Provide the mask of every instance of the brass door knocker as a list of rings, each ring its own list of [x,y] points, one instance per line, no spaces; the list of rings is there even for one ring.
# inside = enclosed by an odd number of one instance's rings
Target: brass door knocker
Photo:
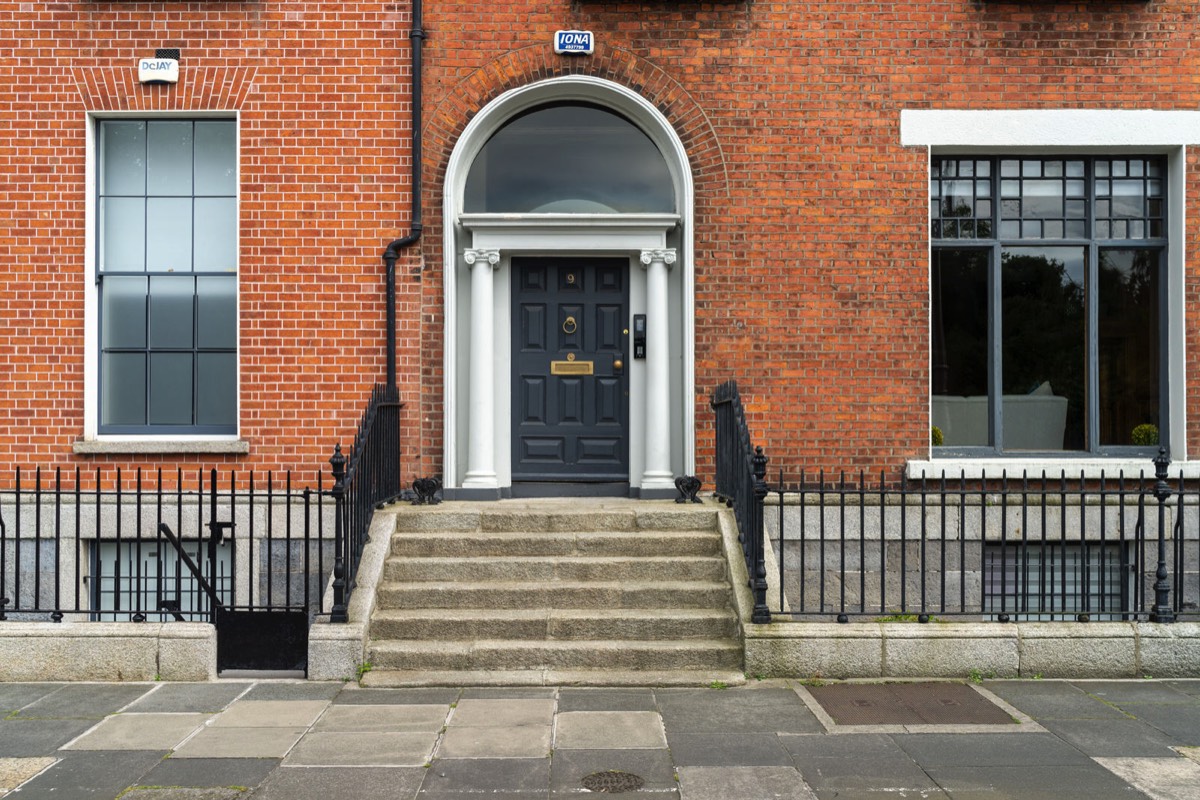
[[[563,333],[570,335],[575,333],[577,329],[577,324],[573,316],[567,316],[562,326]]]

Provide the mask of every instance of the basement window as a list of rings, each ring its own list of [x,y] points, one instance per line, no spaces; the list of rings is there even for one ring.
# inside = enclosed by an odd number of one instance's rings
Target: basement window
[[[1127,547],[1119,544],[1038,542],[1027,544],[986,544],[984,553],[983,610],[994,619],[1006,614],[1012,621],[1095,620],[1116,621],[1129,619],[1133,572]]]

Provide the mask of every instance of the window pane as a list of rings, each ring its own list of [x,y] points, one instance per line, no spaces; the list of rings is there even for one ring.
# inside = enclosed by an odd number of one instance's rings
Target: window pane
[[[195,125],[195,150],[196,194],[205,196],[220,195],[232,196],[236,194],[236,131],[234,121],[197,121]]]
[[[141,353],[103,353],[101,359],[101,425],[144,425],[146,420],[146,410],[145,355]]]
[[[199,382],[196,399],[197,424],[234,426],[236,422],[236,356],[232,354],[216,353],[201,353],[197,355],[198,378]]]
[[[142,277],[110,277],[103,279],[100,292],[101,314],[101,347],[105,349],[126,348],[145,348],[146,341],[147,279]]]
[[[1159,349],[1159,255],[1155,250],[1102,250],[1099,265],[1099,412],[1100,444],[1105,445],[1158,445],[1160,396]],[[1151,426],[1133,434],[1139,426]]]
[[[149,424],[154,425],[192,425],[193,375],[193,354],[189,353],[151,353],[150,358],[150,407]]]
[[[195,240],[194,270],[199,271],[233,271],[236,266],[236,201],[231,198],[197,198],[195,200]]]
[[[1009,450],[1076,450],[1085,448],[1086,307],[1085,303],[1086,249],[1081,247],[1016,247],[1003,250],[1001,267],[1003,419],[1003,448]]]
[[[140,198],[107,197],[99,200],[100,230],[100,269],[110,271],[142,271],[145,267],[145,200]]]
[[[232,349],[236,347],[237,327],[236,288],[236,278],[222,277],[197,277],[197,347],[209,349],[221,348]]]
[[[982,446],[989,444],[988,383],[988,252],[976,250],[939,250],[934,251],[932,275],[932,424],[941,429],[945,446]]]
[[[147,194],[159,196],[190,196],[192,192],[192,123],[188,121],[155,121],[149,123],[147,157]]]
[[[144,122],[116,121],[105,121],[100,124],[100,174],[98,182],[100,195],[131,195],[142,196],[145,190],[146,146]]]
[[[663,156],[648,136],[624,117],[600,107],[572,102],[538,108],[514,118],[488,140],[473,163],[466,181],[464,207],[467,212],[596,212],[600,213],[675,212],[674,185]]]
[[[149,270],[164,271],[190,271],[192,267],[192,202],[190,198],[150,198],[148,202],[147,214],[146,265]]]
[[[154,277],[150,279],[150,348],[192,349],[193,344],[193,277]]]

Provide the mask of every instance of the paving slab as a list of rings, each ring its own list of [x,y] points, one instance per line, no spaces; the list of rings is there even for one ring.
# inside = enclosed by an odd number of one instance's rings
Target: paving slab
[[[1095,763],[1081,766],[978,766],[940,767],[928,770],[930,775],[954,800],[1000,800],[1005,797],[1015,800],[1133,800],[1142,796],[1124,781]]]
[[[791,756],[783,747],[775,734],[754,733],[722,734],[705,733],[701,734],[682,734],[668,733],[668,741],[676,766],[793,766]]]
[[[235,800],[246,797],[249,792],[249,788],[209,787],[205,788],[189,787],[169,787],[153,785],[131,787],[121,795],[121,800]]]
[[[1097,762],[1123,780],[1129,783],[1155,800],[1193,800],[1200,795],[1200,764],[1187,758],[1123,758],[1098,758]]]
[[[11,796],[27,800],[92,800],[114,798],[129,786],[140,784],[140,778],[165,757],[165,751],[120,751],[116,752],[64,752],[58,762],[22,786],[20,791]]]
[[[1163,682],[1177,690],[1188,694],[1194,697],[1200,697],[1200,680],[1186,679],[1174,679]]]
[[[168,757],[160,762],[151,770],[141,777],[142,784],[148,786],[207,787],[257,787],[280,765],[280,759],[226,758],[182,758]]]
[[[440,795],[494,795],[506,798],[515,793],[547,793],[550,782],[550,758],[483,759],[436,759],[427,771],[421,787],[422,797],[427,794]]]
[[[509,727],[529,725],[550,725],[553,719],[555,704],[553,699],[529,698],[517,699],[464,699],[459,702],[450,717],[448,724],[451,728],[462,727]]]
[[[1197,704],[1197,698],[1163,681],[1083,681],[1073,684],[1088,694],[1120,707],[1128,703],[1145,704]]]
[[[255,800],[326,800],[346,798],[387,798],[391,800],[414,800],[427,770],[421,767],[384,768],[358,767],[284,767],[277,770],[249,796]]]
[[[1038,720],[1051,719],[1118,719],[1126,717],[1120,710],[1095,697],[1088,695],[1084,689],[1066,682],[1056,681],[990,681],[985,684],[987,689],[1022,712]]]
[[[920,800],[952,800],[951,796],[940,790],[928,790],[917,793],[898,793],[893,790],[874,791],[868,790],[856,791],[850,798],[841,788],[828,788],[824,789],[813,787],[813,791],[818,800],[903,800],[910,797]],[[992,796],[987,800],[1004,800],[997,796]]]
[[[1121,709],[1134,718],[1163,732],[1174,739],[1177,744],[1193,746],[1200,746],[1200,702],[1189,705],[1179,704],[1140,704],[1126,703]]]
[[[792,689],[721,690],[697,689],[693,690],[660,690],[655,693],[668,735],[677,731],[691,734],[708,733],[771,733],[778,732],[801,733],[814,733],[823,731],[822,725]]]
[[[362,688],[351,684],[333,698],[333,703],[337,705],[350,704],[383,705],[389,704],[406,705],[431,704],[436,705],[451,705],[458,701],[462,692],[461,688]]]
[[[695,766],[679,768],[681,799],[688,800],[767,800],[816,798],[814,794],[794,768],[786,767],[709,767]]]
[[[20,709],[39,700],[59,688],[56,684],[0,684],[0,718]]]
[[[557,695],[558,689],[549,687],[467,687],[462,689],[461,699],[531,699],[535,698],[546,699],[554,699]]]
[[[659,749],[565,750],[556,749],[550,761],[550,785],[552,797],[576,797],[582,793],[584,777],[598,773],[620,772],[639,776],[644,782],[640,792],[653,794],[659,798],[679,798],[679,791],[672,760],[668,751]]]
[[[891,792],[893,796],[922,796],[926,793],[940,793],[939,787],[890,736],[884,734],[804,735],[780,734],[779,741],[792,756],[803,777],[814,790],[839,789],[846,795],[857,797],[862,794]]]
[[[1138,720],[1123,719],[1119,720],[1046,720],[1042,723],[1045,728],[1084,753],[1092,757],[1115,756],[1146,757],[1170,757],[1176,755],[1172,747],[1175,740],[1161,731]]]
[[[451,727],[446,730],[435,752],[437,758],[544,758],[550,754],[552,725],[522,725],[514,727]]]
[[[598,689],[581,688],[560,690],[557,706],[558,712],[591,711],[657,711],[655,693],[649,689]]]
[[[293,701],[275,700],[255,701],[244,699],[238,701],[220,714],[213,718],[212,727],[218,728],[237,727],[254,727],[259,728],[274,727],[289,728],[310,726],[317,720],[329,705],[328,700],[297,700]]]
[[[239,727],[228,727],[218,728],[210,726],[202,730],[175,750],[174,757],[179,758],[283,758],[306,731],[307,727],[265,727],[261,728]]]
[[[626,749],[667,748],[662,718],[656,711],[578,711],[559,713],[555,718],[554,749]]]
[[[108,717],[80,737],[65,746],[63,750],[172,750],[193,733],[202,727],[210,717],[206,714],[183,713],[179,714],[121,714]]]
[[[250,683],[235,683],[217,682],[215,683],[202,683],[162,684],[127,707],[127,712],[218,712],[222,710],[250,688]]]
[[[17,718],[60,719],[100,719],[129,705],[154,687],[150,684],[72,684],[61,686],[37,701],[26,706],[17,714]]]
[[[331,700],[341,692],[345,684],[341,682],[302,682],[272,682],[256,683],[244,697],[243,700],[260,701],[285,700],[292,701],[298,700],[303,701]]]
[[[53,757],[30,757],[28,758],[0,758],[0,798],[4,795],[35,776],[42,771],[56,763],[57,759]]]
[[[911,758],[928,771],[932,767],[1039,766],[1089,766],[1092,760],[1050,733],[1034,733],[1018,736],[1003,734],[966,734],[894,734],[892,738]]]
[[[0,721],[0,757],[31,757],[52,755],[63,745],[74,739],[96,724],[94,720],[64,719],[34,719],[13,718]]]
[[[329,706],[313,726],[313,731],[337,731],[415,733],[438,733],[445,724],[451,710],[450,705],[369,705],[352,704]]]
[[[301,738],[284,759],[283,766],[379,766],[383,767],[422,766],[429,763],[437,738],[437,733],[339,732],[310,732]]]

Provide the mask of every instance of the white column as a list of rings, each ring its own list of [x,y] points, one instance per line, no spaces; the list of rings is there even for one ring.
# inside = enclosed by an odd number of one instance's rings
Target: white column
[[[471,303],[467,434],[468,438],[467,471],[462,488],[498,488],[498,482],[495,468],[494,439],[493,310],[493,273],[498,267],[501,254],[496,250],[469,250],[464,250],[464,257],[471,270]]]
[[[672,249],[655,249],[641,251],[640,260],[647,273],[646,309],[647,315],[646,346],[646,389],[644,470],[641,481],[641,490],[675,490],[670,458],[671,412],[669,361],[669,307],[668,270],[676,261],[676,251]]]

